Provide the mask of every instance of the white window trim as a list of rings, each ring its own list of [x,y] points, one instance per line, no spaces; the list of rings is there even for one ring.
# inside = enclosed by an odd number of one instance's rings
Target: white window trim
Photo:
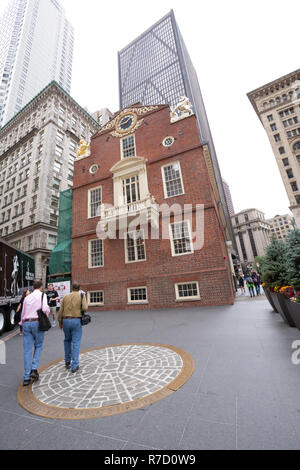
[[[193,244],[192,235],[190,223],[190,220],[181,220],[183,221],[174,222],[169,224],[169,232],[171,245],[171,249],[172,255],[173,257],[177,256],[181,256],[190,255],[194,253],[194,249]],[[179,223],[184,223],[182,222],[186,222],[188,226],[189,238],[190,236],[191,251],[186,253],[175,253],[174,240],[173,238],[172,225]]]
[[[101,189],[101,206],[102,204],[102,185],[95,187],[89,189],[88,192],[88,219],[90,219],[100,217],[100,213],[99,215],[92,216],[91,213],[91,192],[98,189]]]
[[[93,239],[88,241],[88,269],[98,269],[104,267],[104,244],[103,240],[101,240],[97,238],[98,239]],[[99,241],[97,240],[102,241],[102,265],[92,266],[91,259],[91,242],[95,241]]]
[[[103,290],[99,290],[97,291],[88,291],[87,294],[87,298],[88,306],[92,307],[97,306],[103,306],[104,304],[104,292]],[[90,298],[90,294],[93,293],[99,293],[97,292],[102,292],[103,302],[91,302]]]
[[[125,262],[126,264],[130,264],[140,262],[144,262],[147,260],[146,251],[145,239],[144,234],[144,230],[142,229],[138,229],[140,230],[133,230],[129,232],[126,233],[124,237],[124,242],[125,258]],[[128,260],[127,238],[128,233],[134,233],[138,232],[142,232],[143,234],[144,246],[145,258],[140,260],[138,259],[131,261]],[[135,253],[137,256],[137,251],[136,244],[135,245]]]
[[[167,164],[162,166],[161,169],[163,183],[164,193],[164,198],[167,199],[184,195],[185,193],[183,180],[181,168],[181,165],[179,161],[173,161],[175,162],[170,162]],[[182,193],[177,195],[172,196],[168,196],[167,187],[165,177],[164,167],[165,168],[170,166],[174,164],[178,164],[179,166],[180,177],[181,181],[182,189]]]
[[[128,158],[132,158],[136,157],[136,142],[135,135],[133,134],[129,134],[120,139],[120,152],[121,158],[122,160],[126,160]],[[135,153],[133,156],[129,157],[124,157],[123,150],[123,144],[122,141],[130,137],[133,137],[134,141],[134,145]]]
[[[127,303],[130,304],[148,304],[148,293],[147,286],[136,286],[138,287],[133,287],[127,288]],[[130,291],[133,289],[146,289],[146,293],[147,299],[145,300],[136,300],[134,301],[130,299]]]
[[[176,301],[179,302],[190,301],[197,300],[201,300],[199,289],[199,282],[197,281],[189,281],[185,282],[175,283],[175,291]],[[196,296],[182,297],[179,296],[179,286],[182,285],[188,284],[192,284],[195,283],[197,287],[197,294]]]

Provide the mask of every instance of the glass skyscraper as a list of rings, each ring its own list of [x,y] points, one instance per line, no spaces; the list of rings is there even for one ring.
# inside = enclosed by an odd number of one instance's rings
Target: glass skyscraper
[[[57,0],[11,0],[4,14],[0,20],[0,128],[8,121],[49,83],[53,80],[57,81],[70,94],[71,84],[74,34],[72,26],[67,20],[63,9]]]
[[[180,96],[186,96],[191,100],[196,117],[202,144],[208,144],[211,162],[226,222],[224,229],[228,234],[235,249],[235,240],[225,195],[222,179],[202,96],[196,72],[175,19],[173,9],[169,13],[118,53],[119,69],[119,80],[120,110],[139,102],[145,105],[163,104],[176,105]]]

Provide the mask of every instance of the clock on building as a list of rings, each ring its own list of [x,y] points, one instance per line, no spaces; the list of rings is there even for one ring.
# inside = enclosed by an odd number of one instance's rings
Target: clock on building
[[[116,131],[120,133],[127,133],[133,129],[136,125],[137,121],[137,117],[134,113],[130,112],[127,112],[119,117],[116,124]]]

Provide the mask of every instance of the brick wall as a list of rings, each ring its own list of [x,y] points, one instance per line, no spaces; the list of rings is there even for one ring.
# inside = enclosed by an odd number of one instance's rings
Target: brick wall
[[[92,140],[90,157],[75,162],[73,205],[73,258],[72,279],[80,282],[83,289],[87,291],[103,290],[105,306],[95,310],[164,308],[207,305],[233,304],[234,294],[224,238],[219,222],[203,154],[195,117],[192,116],[171,124],[168,106],[164,106],[142,116],[144,122],[135,133],[137,155],[146,159],[149,191],[155,198],[157,203],[180,204],[204,205],[204,247],[194,253],[178,256],[172,256],[170,240],[145,240],[146,261],[126,264],[124,239],[104,240],[104,267],[88,269],[88,240],[96,238],[96,227],[100,218],[87,219],[88,201],[88,189],[102,185],[102,202],[113,204],[113,180],[110,170],[120,159],[120,139],[111,135],[112,129],[100,132]],[[161,167],[173,161],[180,161],[185,194],[175,197],[164,199],[164,194]],[[201,300],[176,302],[174,282],[198,281]],[[148,296],[148,304],[127,305],[127,287],[147,286]],[[166,136],[173,136],[176,142],[169,148],[163,147],[162,142]],[[99,164],[99,171],[94,175],[89,174],[89,169],[93,163]],[[196,227],[195,211],[192,215],[193,231]],[[160,229],[163,222],[160,217]]]

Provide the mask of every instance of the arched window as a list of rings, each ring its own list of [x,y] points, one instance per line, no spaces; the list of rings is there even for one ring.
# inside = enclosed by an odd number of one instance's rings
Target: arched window
[[[295,143],[293,147],[293,150],[296,151],[300,150],[300,141],[299,141]]]
[[[282,97],[283,101],[286,102],[287,100],[287,96],[285,93]]]
[[[272,107],[276,104],[275,103],[273,99],[271,101],[270,99],[269,105],[270,103],[270,107]]]
[[[281,102],[281,101],[280,97],[276,97],[276,104],[280,104]]]

